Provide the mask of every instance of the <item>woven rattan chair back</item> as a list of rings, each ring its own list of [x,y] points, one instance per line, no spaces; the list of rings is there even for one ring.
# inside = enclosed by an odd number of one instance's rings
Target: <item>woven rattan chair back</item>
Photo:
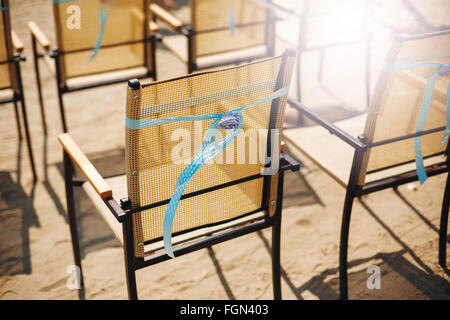
[[[185,76],[177,79],[143,84],[136,90],[128,88],[127,107],[126,114],[129,119],[138,120],[193,116],[227,112],[248,105],[265,97],[277,90],[289,85],[295,55],[285,55],[237,67]],[[126,148],[128,195],[133,209],[161,202],[171,198],[179,175],[197,152],[202,143],[204,135],[213,120],[202,121],[180,121],[138,129],[126,129]],[[261,103],[242,112],[245,124],[239,136],[209,163],[197,171],[190,181],[185,193],[191,193],[227,183],[239,179],[260,174],[264,167],[261,155],[265,158],[267,150],[268,128],[281,130],[286,100],[286,96]],[[235,185],[181,200],[176,211],[173,227],[173,235],[201,227],[213,225],[240,217],[250,213],[261,211],[263,204],[264,193],[268,194],[271,202],[275,203],[277,180],[275,175],[271,177],[269,186],[265,185],[265,177],[251,180]],[[144,255],[143,244],[161,239],[164,214],[168,205],[160,205],[133,215],[135,253],[139,258]],[[217,138],[224,138],[227,134],[226,129],[220,129]],[[273,215],[274,211],[269,209],[267,214]]]
[[[264,45],[269,48],[273,48],[274,34],[274,27],[275,23],[273,13],[256,0],[190,0],[191,12],[191,26],[194,31],[193,42],[193,54],[194,58],[204,56]],[[231,35],[230,26],[230,9],[232,5],[235,26],[234,33]]]
[[[90,59],[98,39],[101,28],[100,15],[101,1],[91,1],[65,2],[54,2],[53,6],[57,43],[60,53],[58,57],[61,66],[60,71],[61,82],[65,83],[68,78],[137,67],[145,67],[149,70],[153,70],[151,52],[151,41],[144,41],[149,39],[149,0],[111,0],[109,4],[105,5],[103,13],[107,19],[104,25],[104,30],[101,40],[101,46],[94,59]],[[74,15],[79,15],[80,22],[77,27]]]
[[[430,63],[446,64],[450,62],[450,31],[425,35],[395,39],[386,59],[386,61],[376,84],[373,100],[369,109],[364,133],[370,143],[377,143],[391,139],[397,139],[416,133],[423,98],[428,80],[436,68],[431,66],[417,67],[417,64]],[[447,143],[440,144],[443,138],[446,119],[446,94],[449,83],[449,76],[438,76],[436,82],[423,131],[437,130],[421,136],[421,147],[424,158],[439,154],[445,151]],[[370,148],[364,158],[360,182],[363,182],[365,171],[369,172],[405,163],[415,159],[414,137]],[[402,70],[393,71],[392,67],[403,67]]]

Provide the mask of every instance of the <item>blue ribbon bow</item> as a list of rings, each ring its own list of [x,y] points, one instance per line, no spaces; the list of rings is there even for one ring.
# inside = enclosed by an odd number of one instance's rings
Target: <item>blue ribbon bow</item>
[[[237,109],[231,110],[225,113],[219,113],[196,116],[176,117],[172,118],[152,119],[130,119],[126,116],[125,123],[126,127],[130,129],[138,129],[180,121],[193,121],[215,119],[210,126],[207,131],[201,147],[190,164],[182,171],[177,180],[174,192],[165,213],[163,227],[163,239],[166,252],[171,258],[175,258],[172,247],[172,229],[175,212],[182,195],[193,175],[202,167],[210,161],[228,146],[237,136],[242,130],[244,123],[242,112],[247,109],[260,104],[280,97],[288,94],[290,86],[286,86],[259,100],[253,103]],[[215,143],[219,128],[227,129],[232,131],[226,137]]]
[[[435,86],[436,81],[438,76],[443,76],[445,77],[450,75],[450,63],[445,64],[430,62],[424,62],[426,63],[408,64],[402,64],[394,65],[387,63],[384,64],[383,69],[388,72],[392,72],[414,68],[430,67],[434,67],[435,69],[427,81],[420,109],[419,118],[416,129],[416,133],[423,131]],[[423,160],[423,156],[421,148],[421,136],[417,136],[414,143],[415,155],[416,169],[420,184],[424,183],[428,177],[426,173]],[[448,84],[446,98],[446,126],[444,136],[440,146],[442,146],[448,138],[450,133],[450,83]]]

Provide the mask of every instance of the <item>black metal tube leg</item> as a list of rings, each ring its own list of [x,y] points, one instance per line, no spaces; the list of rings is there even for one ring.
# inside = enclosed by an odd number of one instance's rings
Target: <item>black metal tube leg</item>
[[[74,198],[72,178],[73,174],[73,166],[70,157],[65,151],[63,158],[64,164],[64,172],[65,182],[66,198],[68,215],[72,244],[75,263],[79,268],[80,272],[80,285],[82,289],[84,286],[84,282],[81,261],[80,247],[79,244],[76,216]]]
[[[123,245],[124,253],[125,271],[127,284],[128,298],[131,300],[137,300],[138,298],[136,282],[136,277],[135,273],[136,271],[133,265],[134,255],[134,241],[132,221],[130,216],[128,216],[122,225],[123,229],[124,244]]]
[[[126,265],[126,272],[127,284],[128,296],[129,300],[136,300],[138,299],[137,292],[135,270],[131,268],[132,267],[128,265],[127,267]]]
[[[283,193],[284,177],[284,172],[282,171],[278,173],[277,200],[277,204],[276,211],[274,217],[274,223],[272,227],[272,266],[273,286],[274,300],[282,300],[281,285],[281,272],[280,249],[281,228],[282,208]]]
[[[37,175],[34,160],[32,148],[31,143],[31,139],[28,126],[28,122],[27,118],[26,109],[23,96],[21,98],[22,113],[24,122],[26,141],[27,139],[27,145],[29,156],[32,171],[33,177],[33,181],[36,182],[37,180]]]
[[[442,208],[440,225],[439,240],[439,263],[442,268],[446,270],[446,263],[447,255],[446,257],[447,237],[448,216],[449,214],[450,192],[450,172],[447,177],[446,185],[444,193]]]
[[[18,87],[19,85],[20,99],[21,105],[25,131],[25,136],[27,141],[27,145],[29,156],[32,171],[33,177],[33,181],[35,182],[37,181],[37,177],[34,160],[31,142],[31,139],[28,126],[28,122],[25,101],[23,92],[23,88],[20,68],[19,61],[21,60],[17,60],[16,59],[15,64],[17,79]]]
[[[280,255],[280,245],[281,223],[281,215],[277,213],[274,224],[272,227],[272,266],[273,286],[274,300],[281,300],[281,278]]]
[[[340,249],[339,278],[340,276],[340,299],[344,300],[348,299],[348,286],[347,271],[348,267],[347,263],[348,255],[348,246],[349,232],[351,213],[353,202],[355,196],[351,190],[347,190],[344,206],[341,226]]]
[[[60,110],[62,124],[63,130],[64,133],[68,132],[68,130],[66,122],[65,114],[64,110],[63,99],[61,90],[58,84],[58,95]]]
[[[33,35],[32,38],[32,44],[34,63],[36,81],[38,92],[39,103],[41,115],[41,119],[44,133],[45,136],[47,136],[47,127],[45,117],[45,112],[43,104],[43,100],[40,76],[38,56],[36,44],[36,40]]]
[[[157,75],[156,56],[156,48],[158,40],[157,40],[155,36],[151,36],[150,40],[151,50],[151,57],[152,65],[153,77],[154,81],[157,81]]]
[[[17,103],[17,101],[14,101],[14,105],[16,121],[18,133],[19,140],[21,140],[23,139],[21,129],[19,113]]]
[[[67,132],[68,130],[66,122],[65,114],[64,110],[63,97],[62,98],[63,91],[61,78],[60,71],[60,65],[59,58],[58,54],[54,54],[53,58],[55,59],[55,65],[57,77],[57,86],[58,96],[60,111],[61,118],[63,130],[63,132]]]

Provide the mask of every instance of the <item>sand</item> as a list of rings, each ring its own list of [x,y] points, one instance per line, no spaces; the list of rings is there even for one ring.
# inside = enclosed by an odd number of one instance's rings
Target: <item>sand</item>
[[[47,68],[42,64],[44,95],[49,132],[47,137],[43,136],[33,69],[30,36],[25,25],[28,20],[35,20],[54,42],[50,0],[25,1],[15,0],[11,10],[13,26],[26,45],[25,53],[28,59],[22,66],[30,128],[39,181],[33,186],[25,141],[18,142],[13,107],[5,105],[0,110],[0,299],[79,299],[78,291],[67,289],[67,268],[74,264],[65,207],[64,183],[61,170],[62,151],[56,137],[61,130],[55,82]],[[352,217],[349,250],[349,298],[354,299],[450,299],[450,275],[438,265],[438,231],[445,175],[430,178],[423,186],[415,183],[379,192],[355,201]],[[281,243],[282,291],[283,299],[338,299],[338,254],[340,222],[345,190],[306,158],[301,158],[302,168],[299,173],[288,173],[286,177]],[[271,234],[269,229],[205,249],[137,272],[138,293],[141,299],[272,299],[270,250]],[[71,134],[104,176],[124,173],[124,128],[125,84],[120,84],[69,94],[64,97]],[[87,299],[127,299],[122,249],[82,191],[76,193],[76,202],[81,223],[80,232]],[[404,1],[380,2],[382,22],[391,22],[394,28],[421,30],[431,26],[418,23],[417,17],[404,10]],[[410,1],[432,27],[439,27],[447,21],[450,10],[448,1]],[[158,47],[159,79],[164,79],[185,73],[185,66],[165,49]],[[389,42],[390,32],[379,23],[372,64],[375,80]],[[367,267],[377,265],[381,270],[381,289],[367,289]],[[305,104],[321,106],[323,94],[316,94],[317,80],[312,80],[305,91]],[[334,90],[347,81],[359,82],[351,77],[330,69],[329,87]],[[330,117],[334,120],[348,116],[348,110],[337,108]],[[288,109],[285,123],[293,125],[295,115]],[[355,105],[361,105],[364,96],[350,95]],[[186,18],[187,8],[182,5],[177,12],[182,18]],[[317,62],[317,54],[306,58]],[[316,72],[313,66],[305,72]],[[333,58],[327,62],[333,66]]]

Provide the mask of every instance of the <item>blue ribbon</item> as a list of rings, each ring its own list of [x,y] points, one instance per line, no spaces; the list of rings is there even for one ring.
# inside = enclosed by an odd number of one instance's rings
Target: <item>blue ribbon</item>
[[[242,130],[244,123],[242,112],[247,109],[257,105],[280,97],[288,94],[290,86],[286,86],[255,102],[240,108],[231,110],[225,113],[218,113],[205,115],[180,117],[157,119],[130,119],[126,116],[125,124],[128,129],[138,129],[170,123],[180,121],[193,121],[215,119],[210,126],[207,131],[201,147],[190,164],[182,171],[177,180],[174,192],[165,213],[163,227],[163,239],[166,252],[171,258],[175,258],[172,247],[172,229],[174,217],[179,201],[184,191],[192,177],[198,170],[210,161],[230,144]],[[215,142],[220,128],[228,129],[232,131],[222,140]]]
[[[10,6],[9,5],[4,7],[3,6],[3,1],[0,1],[0,6],[1,4],[0,11],[0,12],[5,11],[10,9]]]
[[[408,64],[402,64],[394,65],[387,63],[384,64],[383,69],[388,72],[392,72],[414,68],[430,67],[434,67],[435,69],[429,78],[426,84],[424,93],[421,104],[418,123],[417,122],[416,132],[418,133],[423,131],[435,86],[438,75],[445,76],[450,75],[450,63],[445,64],[430,62],[424,62],[426,63]],[[415,155],[416,169],[420,184],[424,183],[428,177],[426,173],[423,160],[423,156],[421,148],[421,136],[417,136],[414,143]],[[450,82],[447,89],[446,102],[446,127],[444,136],[440,146],[442,146],[448,138],[450,133]]]
[[[100,22],[100,29],[94,48],[92,53],[90,56],[89,61],[91,61],[96,57],[101,46],[102,39],[104,34],[105,27],[110,14],[114,5],[115,0],[112,0],[112,3],[107,14],[105,15],[104,9],[104,5],[102,3],[100,6],[99,16]],[[53,3],[65,3],[69,2],[82,1],[80,0],[53,0]]]
[[[105,5],[101,4],[100,9],[100,17],[99,15],[100,21],[100,29],[94,49],[90,57],[89,61],[92,61],[97,55],[100,48],[106,24],[109,17],[112,11],[112,9],[114,5],[115,0],[112,0],[112,2],[107,14],[105,16],[104,10],[104,6]]]
[[[234,7],[234,0],[231,0],[230,6],[229,19],[230,32],[231,36],[234,36],[235,30],[235,24]]]

